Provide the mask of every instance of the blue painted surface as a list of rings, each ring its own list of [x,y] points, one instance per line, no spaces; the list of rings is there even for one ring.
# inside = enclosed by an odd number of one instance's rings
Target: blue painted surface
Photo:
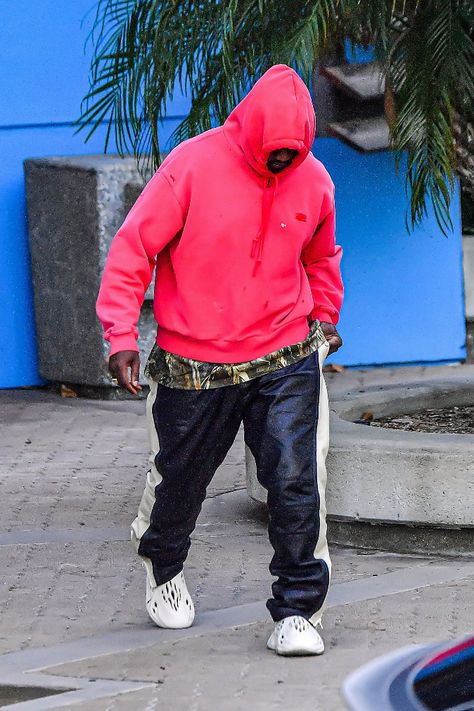
[[[455,231],[447,238],[442,235],[431,212],[421,228],[408,235],[403,227],[407,200],[405,196],[403,170],[397,179],[394,172],[392,153],[386,152],[362,154],[332,138],[320,138],[315,142],[314,153],[327,166],[336,186],[336,235],[344,251],[342,266],[345,288],[345,296],[339,327],[345,347],[329,358],[332,362],[346,365],[454,361],[465,358],[465,321],[464,312],[459,185],[453,199],[451,213]]]
[[[347,292],[339,326],[346,344],[340,354],[331,357],[332,361],[348,365],[377,363],[453,361],[464,357],[464,325],[458,196],[454,203],[455,234],[447,240],[441,236],[432,218],[412,236],[405,235],[403,223],[406,202],[402,179],[394,178],[392,155],[383,153],[363,156],[332,139],[317,139],[315,152],[327,166],[337,186],[337,237],[344,248],[343,273]],[[30,157],[102,153],[103,135],[99,133],[85,146],[81,134],[75,136],[72,122],[79,114],[81,98],[87,90],[88,56],[84,52],[84,44],[93,15],[86,13],[96,6],[94,0],[77,0],[73,3],[60,3],[56,0],[24,0],[4,6],[0,28],[0,95],[9,99],[0,103],[0,293],[0,388],[42,384],[37,367],[33,302],[27,236],[23,172],[23,159]],[[190,104],[177,89],[161,134],[161,145],[165,147],[169,135]],[[365,56],[359,53],[357,60],[362,62]]]
[[[30,0],[10,4],[3,8],[0,29],[0,94],[3,100],[0,104],[0,248],[2,255],[0,266],[0,352],[1,356],[0,387],[13,387],[43,383],[38,373],[32,291],[27,237],[23,169],[23,161],[26,157],[91,152],[83,146],[82,138],[74,137],[71,123],[78,115],[81,96],[87,86],[88,60],[83,50],[87,29],[81,27],[81,20],[94,3],[90,0],[78,0],[74,3],[59,3],[55,0],[44,0],[40,3]],[[98,137],[92,149],[101,150]]]
[[[38,372],[32,288],[27,235],[23,169],[23,159],[31,157],[96,153],[103,153],[104,130],[100,131],[85,146],[83,134],[74,135],[72,124],[79,114],[81,98],[87,90],[88,57],[84,52],[84,45],[93,15],[87,12],[96,5],[93,0],[77,0],[73,3],[60,3],[56,0],[24,0],[19,3],[11,3],[2,8],[2,22],[0,26],[0,96],[0,241],[0,353],[2,365],[0,372],[0,388],[43,384]],[[185,113],[188,101],[177,90],[168,121],[161,134],[163,147],[177,121],[171,118],[174,112]]]
[[[372,47],[365,49],[360,45],[353,45],[349,40],[345,40],[345,57],[346,61],[350,64],[355,63],[365,63],[373,61],[375,57],[374,51]]]

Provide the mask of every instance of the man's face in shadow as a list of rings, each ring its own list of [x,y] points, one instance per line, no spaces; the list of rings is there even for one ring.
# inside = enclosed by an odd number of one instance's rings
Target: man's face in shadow
[[[269,155],[267,162],[267,166],[269,170],[273,173],[278,173],[280,172],[291,164],[298,152],[295,150],[285,148],[272,151]]]

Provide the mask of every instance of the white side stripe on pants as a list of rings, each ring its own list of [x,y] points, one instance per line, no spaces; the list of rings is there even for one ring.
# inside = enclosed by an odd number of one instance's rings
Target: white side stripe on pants
[[[147,398],[146,407],[146,416],[149,436],[150,450],[149,461],[150,467],[147,473],[145,489],[142,496],[137,516],[131,526],[131,541],[137,553],[141,539],[150,526],[150,518],[153,507],[155,503],[155,488],[163,480],[155,465],[155,458],[159,451],[160,447],[159,440],[154,421],[153,414],[153,407],[157,396],[158,384],[150,378],[149,381],[150,390]],[[142,560],[146,568],[152,584],[155,584],[155,581],[151,562],[148,558],[142,557]]]
[[[317,458],[316,466],[317,476],[317,484],[320,502],[319,513],[319,534],[314,553],[315,558],[324,560],[328,566],[329,576],[329,586],[331,577],[331,561],[328,548],[326,515],[327,511],[325,494],[327,478],[326,459],[329,447],[329,406],[327,388],[322,368],[330,347],[329,343],[325,342],[318,350],[320,373],[320,382],[318,423],[316,432]],[[327,600],[327,595],[323,605],[309,620],[314,624],[320,619]]]

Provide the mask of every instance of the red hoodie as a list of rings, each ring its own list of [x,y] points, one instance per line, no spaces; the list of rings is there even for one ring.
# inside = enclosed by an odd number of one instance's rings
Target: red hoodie
[[[343,295],[340,267],[341,247],[335,244],[334,184],[324,165],[309,152],[315,137],[315,116],[310,94],[300,77],[286,65],[276,65],[267,71],[221,125],[179,145],[167,157],[139,197],[112,242],[97,302],[97,312],[111,346],[110,355],[122,350],[137,350],[137,324],[144,295],[156,266],[154,313],[158,325],[157,344],[166,350],[185,357],[212,362],[244,362],[305,339],[309,331],[308,318],[337,323]],[[299,151],[290,166],[275,175],[266,166],[269,153],[282,147]]]

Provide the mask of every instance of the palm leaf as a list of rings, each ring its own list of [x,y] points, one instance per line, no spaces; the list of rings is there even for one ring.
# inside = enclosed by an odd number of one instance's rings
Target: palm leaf
[[[178,86],[190,99],[190,111],[171,136],[173,145],[223,121],[254,80],[275,63],[283,62],[295,67],[309,84],[315,62],[326,48],[346,37],[364,46],[373,46],[394,95],[396,118],[391,127],[391,138],[397,170],[405,154],[407,158],[406,188],[411,201],[406,226],[411,228],[425,217],[429,202],[444,234],[452,228],[449,213],[456,163],[453,143],[452,112],[471,110],[474,103],[474,47],[473,43],[474,5],[470,0],[268,0],[176,0],[99,0],[89,40],[93,45],[89,93],[84,97],[77,130],[87,130],[86,141],[101,124],[107,123],[107,144],[113,134],[119,153],[133,152],[144,175],[157,167],[160,161],[159,123],[166,115],[166,107]]]

